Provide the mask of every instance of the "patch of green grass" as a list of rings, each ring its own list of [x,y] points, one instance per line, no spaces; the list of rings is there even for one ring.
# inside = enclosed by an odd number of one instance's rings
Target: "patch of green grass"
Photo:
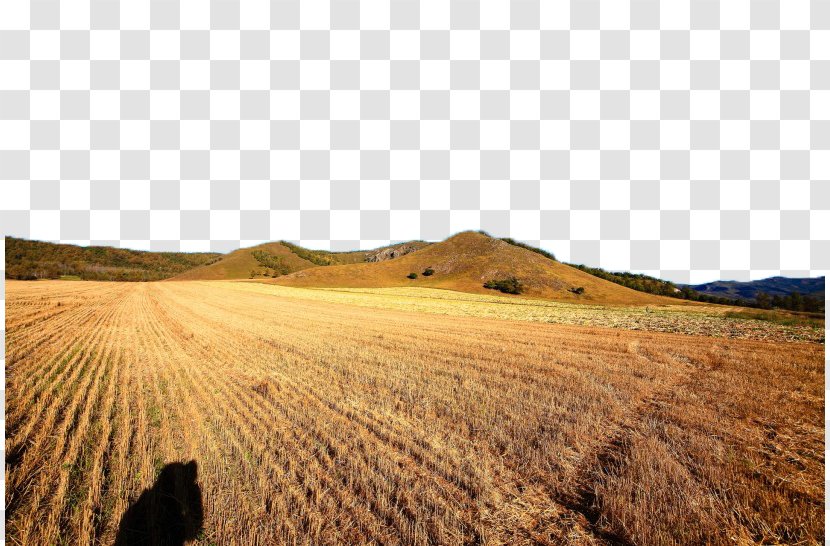
[[[81,281],[82,279],[80,276],[76,275],[63,275],[59,277],[59,280],[68,281]]]
[[[74,462],[64,463],[63,469],[67,471],[69,475],[68,479],[66,499],[67,506],[74,511],[80,508],[87,494],[86,479],[90,472],[91,468],[91,459],[84,450],[77,458]]]
[[[764,321],[785,326],[795,326],[824,327],[824,321],[820,314],[811,313],[809,314],[799,314],[777,311],[751,310],[741,311],[729,311],[724,314],[724,317],[729,318]]]
[[[159,456],[155,456],[153,463],[154,471],[154,475],[156,480],[159,478],[161,473],[164,468],[165,464],[164,459]]]
[[[148,417],[150,426],[157,428],[161,427],[161,411],[159,407],[154,404],[148,408]]]

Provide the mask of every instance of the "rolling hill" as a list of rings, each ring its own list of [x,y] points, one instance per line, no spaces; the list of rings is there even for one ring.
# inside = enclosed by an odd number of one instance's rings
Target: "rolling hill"
[[[169,280],[219,280],[242,279],[250,278],[251,271],[255,271],[258,276],[262,276],[266,267],[262,264],[263,255],[267,264],[269,257],[271,262],[279,263],[284,269],[285,274],[317,266],[314,263],[295,254],[285,245],[279,242],[271,242],[252,247],[239,249],[222,256],[219,260],[214,263],[192,269],[174,277]],[[256,257],[260,255],[260,261]]]
[[[23,280],[46,279],[55,279],[63,277],[75,277],[84,280],[117,281],[150,281],[164,279],[220,259],[221,254],[215,253],[154,252],[110,247],[62,244],[5,237],[6,278]]]
[[[447,289],[475,293],[494,294],[483,286],[486,281],[517,277],[524,286],[524,295],[551,299],[589,303],[634,304],[679,303],[675,300],[639,292],[599,278],[526,249],[478,232],[462,232],[440,243],[435,243],[395,259],[373,263],[367,262],[316,268],[308,268],[268,281],[281,285],[301,287],[386,287],[415,286]],[[434,274],[428,277],[422,274],[428,268],[434,269]],[[581,287],[585,290],[581,295],[571,291]],[[414,279],[406,278],[411,272],[419,275]]]
[[[150,252],[106,247],[86,247],[6,238],[6,278],[19,279],[59,278],[66,275],[85,280],[147,281],[152,280],[257,280],[290,286],[340,288],[359,287],[374,288],[407,286],[439,288],[479,294],[496,294],[485,283],[503,291],[512,278],[520,280],[523,296],[597,304],[677,304],[681,300],[633,289],[617,278],[626,274],[597,273],[589,268],[562,263],[546,252],[509,239],[496,239],[482,232],[462,232],[442,242],[411,241],[371,250],[336,252],[307,249],[286,241],[270,242],[224,254],[210,253]],[[434,275],[423,276],[426,269],[434,269]],[[640,277],[628,275],[636,282]]]
[[[332,252],[308,249],[284,241],[261,244],[253,247],[239,249],[223,256],[216,262],[184,272],[170,280],[215,280],[248,279],[254,272],[254,278],[284,275],[316,267],[363,263],[367,261],[379,262],[395,258],[428,245],[428,243],[417,241],[393,245],[374,250],[346,252]]]
[[[787,296],[793,292],[798,292],[804,296],[810,296],[824,301],[825,295],[825,277],[811,278],[791,278],[778,276],[765,279],[744,282],[736,281],[718,281],[702,284],[688,286],[693,290],[707,295],[746,300],[754,300],[761,291],[771,296]]]

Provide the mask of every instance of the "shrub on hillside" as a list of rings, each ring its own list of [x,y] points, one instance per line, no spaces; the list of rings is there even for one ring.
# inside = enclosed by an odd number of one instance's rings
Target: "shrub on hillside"
[[[529,245],[516,240],[511,238],[501,238],[500,240],[517,247],[522,248],[541,255],[553,261],[557,261],[553,254],[540,248]]]
[[[263,250],[255,250],[250,253],[257,261],[262,266],[266,268],[266,271],[262,274],[265,276],[269,276],[269,269],[273,269],[274,273],[278,275],[284,275],[291,272],[290,267],[284,261],[282,257]]]
[[[626,272],[610,272],[600,268],[590,267],[578,264],[568,264],[592,275],[617,284],[639,291],[659,295],[680,298],[687,297],[671,282],[641,274]]]
[[[294,254],[318,266],[324,266],[335,265],[340,263],[335,253],[321,250],[316,250],[306,249],[283,240],[279,242],[287,247]]]
[[[584,293],[585,291],[584,287],[574,287],[576,288],[571,288],[570,291],[575,294],[580,295]]]
[[[484,283],[483,287],[490,289],[498,290],[501,292],[511,294],[519,294],[523,292],[524,288],[523,284],[515,277],[509,277],[509,278],[498,280],[491,280]]]
[[[431,276],[434,274],[434,270],[430,267],[429,267],[425,269],[422,274],[424,276]]]
[[[413,272],[407,275],[407,278],[411,279],[415,279],[417,278],[417,274]]]

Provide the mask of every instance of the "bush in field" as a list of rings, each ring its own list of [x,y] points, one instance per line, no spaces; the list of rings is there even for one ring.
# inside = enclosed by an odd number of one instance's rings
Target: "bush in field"
[[[580,295],[584,293],[585,291],[584,287],[577,287],[575,288],[571,288],[570,291],[571,292],[575,294]]]
[[[425,269],[422,274],[424,276],[431,276],[434,274],[434,270],[430,267],[429,267]]]
[[[523,284],[515,277],[509,277],[509,278],[497,280],[491,280],[484,283],[483,287],[490,289],[498,290],[501,292],[511,294],[519,294],[523,292],[524,288]]]
[[[417,278],[417,274],[413,272],[407,275],[407,278],[411,279],[415,279]]]

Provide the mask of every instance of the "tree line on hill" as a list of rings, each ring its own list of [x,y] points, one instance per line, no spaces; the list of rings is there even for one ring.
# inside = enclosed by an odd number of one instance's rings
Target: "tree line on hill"
[[[266,276],[270,276],[274,277],[287,274],[291,272],[289,265],[285,263],[281,257],[266,251],[260,250],[254,250],[251,253],[258,263],[266,269]],[[250,278],[254,278],[257,273],[254,269],[251,272]],[[273,273],[269,271],[273,269]]]
[[[611,272],[601,268],[591,267],[580,264],[568,264],[574,267],[599,278],[642,292],[680,299],[710,303],[764,309],[780,309],[793,311],[816,312],[823,312],[826,304],[822,298],[808,295],[803,295],[797,291],[793,291],[786,295],[771,295],[759,291],[754,298],[731,298],[706,294],[695,290],[687,286],[679,287],[673,282],[641,274],[625,272]],[[553,254],[542,249],[515,240],[511,238],[500,238],[504,242],[542,255],[552,260],[557,260]],[[480,232],[489,236],[485,231]]]
[[[72,277],[84,280],[111,281],[151,281],[169,278],[201,265],[207,265],[220,259],[222,255],[215,253],[151,252],[118,248],[94,246],[86,247],[64,244],[59,244],[6,237],[6,278],[20,280],[57,279],[64,277]]]
[[[825,301],[822,299],[807,295],[803,295],[796,291],[785,296],[775,295],[771,296],[764,292],[760,292],[756,295],[753,306],[762,309],[784,309],[793,311],[816,312],[823,312],[825,308]]]
[[[299,257],[304,259],[318,266],[322,266],[335,265],[339,263],[336,253],[322,250],[315,250],[307,249],[283,240],[279,242],[288,248],[293,253]]]
[[[154,281],[172,277],[198,266],[210,265],[221,259],[222,255],[216,253],[152,252],[108,247],[59,244],[6,237],[6,278],[23,280],[54,279],[66,277],[103,281]],[[592,275],[638,291],[675,298],[710,303],[765,309],[778,309],[809,312],[822,312],[825,307],[824,299],[816,295],[803,295],[797,291],[771,295],[762,291],[756,292],[753,298],[741,298],[703,293],[688,286],[678,286],[672,282],[636,273],[607,271],[603,269],[579,264],[570,265]],[[283,242],[293,253],[318,265],[330,265],[340,263],[335,253],[309,250],[287,242]],[[282,258],[271,253],[258,250],[253,252],[254,258],[273,276],[289,273],[289,268]],[[553,254],[510,238],[501,238],[504,242],[539,254],[551,260],[557,260]],[[493,286],[487,288],[513,290],[513,284],[504,282],[504,286]]]
[[[823,312],[825,305],[823,299],[807,295],[803,295],[796,291],[784,296],[777,295],[771,296],[764,292],[758,292],[754,298],[732,298],[701,293],[688,286],[679,287],[672,282],[642,274],[638,274],[626,272],[610,272],[600,268],[589,267],[579,264],[571,264],[575,267],[592,275],[638,291],[680,299],[710,303],[764,309],[780,309],[793,311],[816,312]]]

